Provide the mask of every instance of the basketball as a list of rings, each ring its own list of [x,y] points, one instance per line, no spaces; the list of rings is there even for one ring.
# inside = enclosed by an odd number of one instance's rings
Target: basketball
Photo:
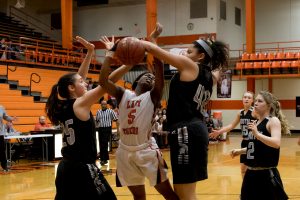
[[[134,65],[139,63],[142,62],[145,56],[145,49],[141,43],[140,43],[138,38],[132,37],[124,37],[118,44],[116,50],[115,55],[119,60],[122,63],[126,65]]]

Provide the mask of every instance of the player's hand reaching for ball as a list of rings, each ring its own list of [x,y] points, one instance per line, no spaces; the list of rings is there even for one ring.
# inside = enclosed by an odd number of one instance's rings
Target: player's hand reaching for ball
[[[152,32],[149,37],[149,40],[154,43],[156,43],[156,40],[160,35],[162,31],[163,27],[158,21],[156,24],[156,27]]]
[[[83,45],[83,46],[89,50],[94,50],[95,47],[94,44],[93,44],[89,42],[83,38],[79,36],[76,36],[76,41],[77,41]]]
[[[150,35],[151,38],[155,38],[156,39],[161,34],[163,27],[158,21],[156,24],[156,27]]]
[[[104,44],[106,49],[110,51],[115,51],[116,49],[116,45],[114,44],[117,44],[119,40],[118,40],[115,42],[114,36],[112,36],[112,40],[111,41],[106,37],[108,36],[103,36],[98,40]]]

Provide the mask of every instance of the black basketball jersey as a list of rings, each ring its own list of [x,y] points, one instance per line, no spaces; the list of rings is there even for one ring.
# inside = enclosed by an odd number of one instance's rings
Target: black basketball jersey
[[[252,116],[253,108],[252,106],[246,113],[244,111],[246,110],[241,110],[240,113],[240,126],[242,134],[242,136],[244,139],[248,139],[248,135],[250,130],[248,128],[248,123],[252,122],[251,121],[251,120],[255,120],[256,119]]]
[[[253,132],[249,132],[249,142],[247,148],[245,165],[252,167],[275,167],[278,165],[280,149],[278,149],[268,146],[255,138],[252,133]],[[258,131],[262,134],[270,137],[271,135],[268,131],[266,127],[266,125],[268,122],[270,118],[266,117],[257,127]]]
[[[94,119],[92,113],[90,113],[90,119],[86,121],[82,121],[76,117],[73,109],[73,105],[76,99],[71,99],[73,100],[68,100],[64,103],[63,107],[64,111],[61,117],[61,121],[63,128],[63,144],[62,153],[63,157],[68,159],[75,160],[79,161],[83,163],[94,163],[96,159],[97,152],[96,151],[96,139],[95,124]]]
[[[202,121],[204,114],[205,110],[204,110],[211,96],[213,84],[213,81],[211,72],[207,70],[204,66],[199,66],[199,74],[197,78],[193,81],[187,82],[180,80],[180,72],[176,73],[172,78],[170,84],[170,89],[167,110],[167,119],[168,127],[172,127],[172,125],[182,121],[188,121],[194,118],[200,118]]]

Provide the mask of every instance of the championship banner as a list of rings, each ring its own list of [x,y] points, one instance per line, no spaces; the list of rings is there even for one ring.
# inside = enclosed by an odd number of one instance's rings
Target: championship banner
[[[220,98],[231,98],[232,80],[232,71],[230,70],[228,70],[222,73],[220,78],[218,82],[217,83],[217,97]]]

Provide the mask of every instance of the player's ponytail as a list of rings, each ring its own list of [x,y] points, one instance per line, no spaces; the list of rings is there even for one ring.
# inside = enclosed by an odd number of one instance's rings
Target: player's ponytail
[[[285,116],[282,112],[281,109],[280,102],[276,99],[274,99],[274,101],[272,103],[273,114],[271,114],[275,116],[280,120],[281,124],[281,133],[284,134],[290,134],[290,128]]]
[[[53,85],[52,89],[46,104],[45,111],[47,115],[47,116],[53,125],[59,125],[60,121],[60,117],[64,111],[63,108],[63,104],[65,100],[70,99],[70,94],[68,88],[68,86],[74,84],[74,77],[77,73],[70,73],[65,75],[60,78],[57,84]]]

